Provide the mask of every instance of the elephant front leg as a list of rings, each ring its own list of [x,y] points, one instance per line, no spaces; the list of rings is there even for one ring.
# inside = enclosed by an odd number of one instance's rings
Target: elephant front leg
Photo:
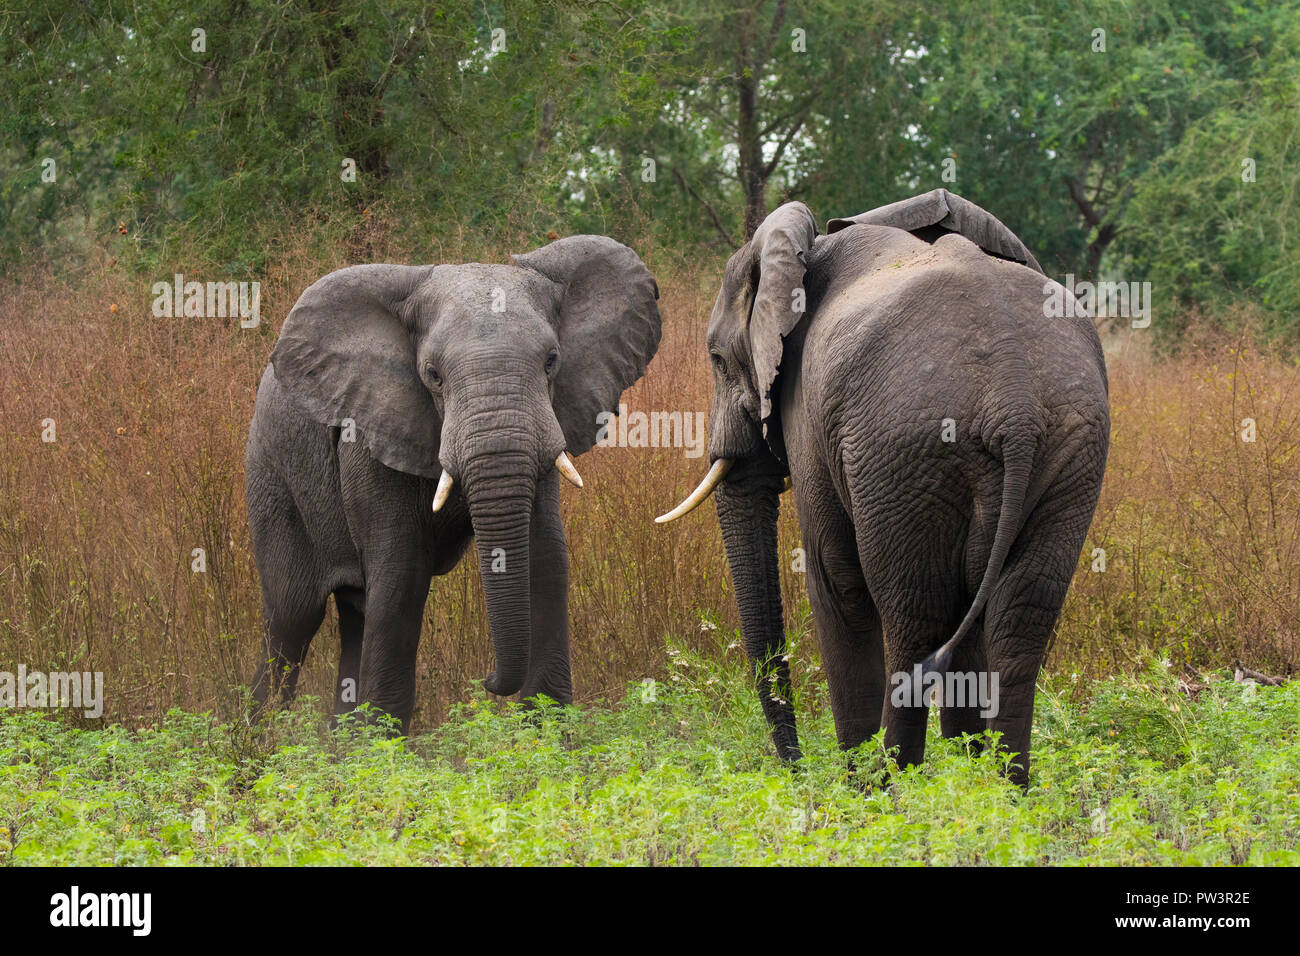
[[[520,695],[524,700],[543,694],[564,705],[572,703],[572,691],[567,604],[569,557],[560,510],[558,473],[553,471],[540,480],[533,507],[530,540],[531,640],[528,673]]]
[[[339,663],[332,714],[336,726],[338,718],[354,710],[359,700],[361,655],[365,623],[364,608],[364,592],[353,588],[342,588],[335,592],[340,638]]]
[[[404,735],[409,729],[411,716],[414,709],[416,658],[424,608],[431,578],[428,570],[411,568],[400,571],[380,571],[367,581],[363,638],[361,644],[358,691],[360,702],[397,719]]]

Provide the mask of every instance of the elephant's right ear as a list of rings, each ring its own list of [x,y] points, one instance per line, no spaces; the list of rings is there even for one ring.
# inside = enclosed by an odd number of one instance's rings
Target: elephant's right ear
[[[441,423],[431,396],[417,373],[413,335],[417,315],[411,296],[429,277],[434,266],[362,265],[342,269],[323,277],[302,293],[286,320],[270,359],[276,377],[310,418],[329,426],[341,426],[351,418],[370,453],[385,465],[403,472],[437,479],[442,471],[438,459]]]
[[[811,211],[803,203],[791,202],[780,207],[768,216],[755,232],[750,244],[759,275],[748,327],[749,342],[765,437],[773,410],[771,391],[779,370],[783,352],[783,340],[795,327],[803,316],[805,308],[803,281],[807,269],[806,258],[818,233]]]

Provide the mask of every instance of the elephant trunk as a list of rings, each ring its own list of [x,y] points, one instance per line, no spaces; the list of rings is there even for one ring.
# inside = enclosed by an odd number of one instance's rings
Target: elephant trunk
[[[780,476],[747,474],[718,484],[715,497],[724,543],[739,608],[744,645],[754,670],[759,698],[781,760],[798,761],[800,754],[791,695],[789,664],[785,657],[785,640],[777,545],[777,519],[783,480]]]
[[[530,564],[529,548],[531,514],[537,477],[537,463],[530,453],[498,451],[466,461],[463,483],[477,547],[483,591],[496,664],[483,685],[490,692],[504,697],[522,689],[528,672],[531,641]]]

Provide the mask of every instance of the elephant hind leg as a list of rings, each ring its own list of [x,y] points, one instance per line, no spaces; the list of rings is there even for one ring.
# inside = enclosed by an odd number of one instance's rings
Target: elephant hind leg
[[[875,735],[880,728],[885,696],[885,668],[883,634],[880,618],[863,582],[837,580],[818,567],[818,560],[809,554],[808,586],[831,702],[838,742],[843,749],[850,749]]]
[[[826,675],[838,742],[846,750],[857,746],[879,731],[885,695],[885,668],[883,634],[880,616],[869,594],[861,568],[853,524],[842,510],[831,504],[833,495],[812,489],[817,478],[801,479],[798,501],[807,562],[806,577],[823,666]]]
[[[874,498],[865,490],[870,483],[864,481],[854,518],[859,538],[859,557],[869,590],[882,618],[886,645],[885,694],[882,718],[886,749],[893,750],[899,767],[920,764],[924,756],[929,710],[927,683],[917,677],[922,662],[953,635],[969,607],[969,598],[962,584],[961,548],[966,530],[963,517],[932,494],[914,491],[912,500],[900,503],[901,492],[890,491],[887,502],[878,492]],[[910,488],[920,487],[919,479],[910,483]]]
[[[1080,493],[1078,488],[1059,482],[1039,504],[1026,524],[991,595],[984,617],[989,687],[996,679],[996,691],[992,696],[997,712],[986,720],[987,730],[1001,732],[1000,750],[1018,755],[1009,771],[1009,778],[1023,788],[1028,787],[1032,721],[1037,678],[1090,525],[1095,497]]]
[[[964,692],[958,700],[944,700],[939,709],[941,733],[947,738],[955,738],[965,734],[979,738],[971,745],[975,754],[983,749],[983,734],[986,728],[984,709],[977,696]],[[983,644],[983,628],[978,623],[971,631],[966,639],[955,651],[950,671],[951,674],[972,676],[977,683],[988,671],[987,657]],[[966,690],[969,685],[964,683],[961,689]]]
[[[1048,642],[1068,586],[1068,579],[1026,561],[1008,569],[990,599],[986,615],[988,634],[988,683],[995,712],[986,719],[987,731],[1000,733],[999,749],[1016,756],[1008,771],[1009,777],[1022,788],[1028,787],[1032,723],[1036,683]]]
[[[887,669],[888,692],[883,709],[883,721],[886,727],[885,748],[894,751],[899,768],[920,764],[924,757],[929,705],[924,686],[915,681],[916,669],[933,648],[940,646],[953,632],[960,622],[961,614],[954,610],[950,613],[923,616],[918,613],[904,615],[884,612],[884,628],[888,638]],[[936,596],[939,592],[926,591]]]
[[[886,691],[882,719],[886,729],[885,747],[895,751],[899,767],[920,764],[924,756],[929,707],[926,683],[917,680],[920,663],[954,634],[968,606],[961,588],[953,585],[960,575],[944,552],[952,553],[941,527],[924,536],[909,528],[892,528],[881,524],[875,532],[875,539],[860,551],[870,590],[882,617],[886,642]]]

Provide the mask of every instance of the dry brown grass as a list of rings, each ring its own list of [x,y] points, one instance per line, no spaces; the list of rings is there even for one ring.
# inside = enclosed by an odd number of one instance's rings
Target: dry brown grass
[[[1130,669],[1145,656],[1166,656],[1175,664],[1221,668],[1237,658],[1287,674],[1296,670],[1300,608],[1300,367],[1284,357],[1263,355],[1241,342],[1203,334],[1198,345],[1162,362],[1137,349],[1109,356],[1112,429],[1109,464],[1099,507],[1060,623],[1050,662],[1058,668],[1093,676]],[[1092,548],[1105,549],[1107,572],[1092,572]],[[1243,441],[1247,418],[1255,423],[1254,442]]]
[[[138,277],[109,265],[61,282],[38,270],[0,288],[0,349],[6,357],[0,394],[0,668],[104,670],[110,720],[146,720],[172,705],[231,714],[260,654],[261,611],[243,501],[244,444],[257,381],[284,316],[303,287],[343,261],[323,261],[302,250],[281,255],[262,281],[262,329],[243,332],[233,320],[153,319],[148,286],[171,273]],[[1240,657],[1257,667],[1293,671],[1300,596],[1300,510],[1297,506],[1298,374],[1295,365],[1221,345],[1158,364],[1142,354],[1116,355],[1111,364],[1114,435],[1106,487],[1049,662],[1057,670],[1097,676],[1129,668],[1154,652],[1209,667]],[[621,695],[628,682],[664,672],[664,637],[670,633],[715,653],[716,641],[700,629],[700,614],[709,611],[724,629],[737,626],[720,540],[711,507],[665,528],[651,520],[695,484],[705,464],[676,449],[597,449],[578,462],[588,487],[564,492],[572,560],[571,612],[576,693],[580,701]],[[707,410],[712,389],[702,341],[722,259],[701,265],[653,249],[644,255],[659,281],[665,330],[661,349],[645,378],[624,397],[631,409]],[[490,649],[473,557],[433,586],[419,662],[419,725],[434,723],[490,669]],[[331,614],[309,657],[303,691],[329,698],[337,645]],[[804,584],[785,562],[786,611],[796,632],[808,630]],[[799,541],[792,507],[785,507],[780,540],[787,557]],[[1237,435],[1247,415],[1257,422],[1258,440],[1246,445]],[[1099,545],[1107,551],[1107,572],[1090,572],[1091,550]],[[191,551],[206,549],[207,573],[191,572]],[[55,419],[57,442],[41,442],[41,421]],[[813,644],[805,642],[798,654],[807,665]]]

